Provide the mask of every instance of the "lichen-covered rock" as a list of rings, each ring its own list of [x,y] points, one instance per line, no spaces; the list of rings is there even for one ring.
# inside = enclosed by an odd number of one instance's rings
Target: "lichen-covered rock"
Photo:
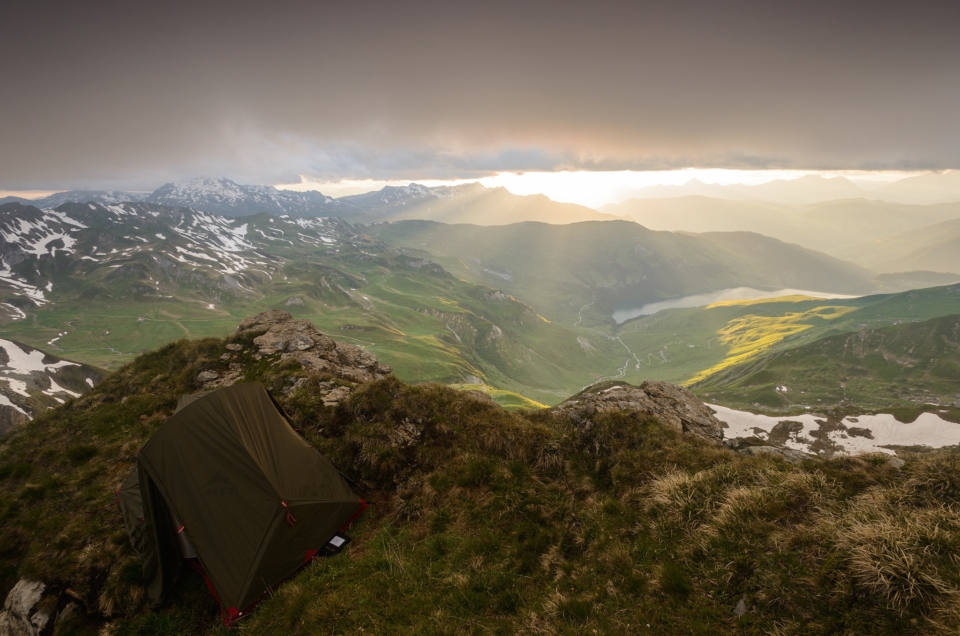
[[[556,407],[555,411],[569,414],[574,420],[587,420],[597,412],[620,410],[627,411],[638,411],[648,414],[665,426],[709,440],[718,441],[723,439],[722,425],[709,408],[691,392],[674,384],[648,380],[637,386],[620,384],[593,392],[582,393]]]

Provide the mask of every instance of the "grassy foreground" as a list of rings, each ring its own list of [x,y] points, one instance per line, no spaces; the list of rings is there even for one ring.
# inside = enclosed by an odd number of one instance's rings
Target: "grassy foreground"
[[[581,426],[544,410],[514,411],[439,384],[410,386],[392,378],[367,385],[336,409],[324,408],[311,384],[285,396],[282,390],[299,370],[248,359],[247,380],[261,381],[274,393],[306,438],[358,484],[357,492],[374,504],[353,531],[354,541],[341,556],[318,562],[283,587],[239,626],[250,634],[593,634],[678,633],[709,634],[948,634],[960,630],[960,455],[946,452],[911,457],[900,471],[883,456],[814,460],[795,466],[770,457],[741,457],[723,447],[683,436],[635,413],[604,414]],[[145,609],[139,562],[129,547],[112,492],[134,464],[135,453],[172,412],[179,394],[194,391],[193,377],[215,361],[235,339],[179,341],[137,358],[84,396],[35,420],[0,445],[0,594],[4,595],[21,576],[41,579],[55,593],[44,601],[52,613],[73,602],[82,609],[57,625],[57,634],[189,634],[221,632],[214,603],[197,575],[186,574],[172,604],[155,613]]]

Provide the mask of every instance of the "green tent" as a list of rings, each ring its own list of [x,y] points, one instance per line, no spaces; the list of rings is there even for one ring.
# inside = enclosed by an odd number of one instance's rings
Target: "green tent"
[[[367,505],[352,492],[334,466],[294,431],[261,383],[249,383],[182,398],[175,413],[158,430],[139,452],[137,467],[117,492],[132,546],[141,555],[148,595],[155,605],[164,601],[185,559],[203,573],[228,625],[243,615],[276,586],[314,558],[325,545],[360,514]]]

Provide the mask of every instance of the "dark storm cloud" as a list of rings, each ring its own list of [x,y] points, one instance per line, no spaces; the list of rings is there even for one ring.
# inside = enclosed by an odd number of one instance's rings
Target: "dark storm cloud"
[[[450,2],[88,3],[5,2],[0,10],[0,75],[4,88],[0,101],[0,189],[82,186],[149,187],[168,179],[205,173],[261,182],[297,180],[297,176],[401,178],[475,176],[497,170],[655,168],[691,166],[833,168],[960,168],[960,37],[960,2],[799,2]]]

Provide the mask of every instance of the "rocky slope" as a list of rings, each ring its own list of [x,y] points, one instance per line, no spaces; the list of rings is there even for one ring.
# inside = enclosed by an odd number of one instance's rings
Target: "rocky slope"
[[[344,246],[369,245],[340,219],[283,219],[266,215],[238,220],[187,208],[174,208],[144,203],[95,204],[67,203],[51,211],[15,203],[0,205],[0,298],[20,309],[44,305],[61,294],[79,294],[88,298],[119,291],[121,296],[161,298],[172,293],[169,284],[194,286],[209,300],[226,294],[257,295],[251,288],[277,274],[291,252],[299,260],[306,260],[308,252],[316,257]]]

